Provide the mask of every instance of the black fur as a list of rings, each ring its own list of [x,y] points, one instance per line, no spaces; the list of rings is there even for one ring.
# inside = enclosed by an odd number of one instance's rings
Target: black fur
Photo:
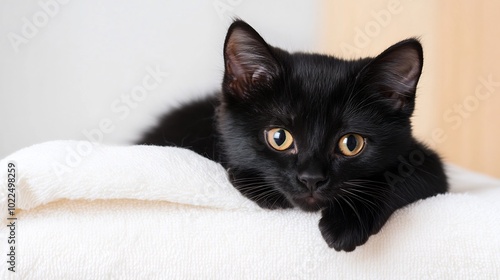
[[[268,45],[247,23],[237,20],[229,28],[224,47],[225,71],[221,93],[183,106],[166,115],[155,129],[145,135],[139,143],[185,147],[220,163],[227,168],[232,184],[243,194],[266,209],[298,207],[306,211],[323,211],[319,227],[328,245],[338,250],[351,251],[368,240],[369,236],[378,232],[394,211],[417,200],[446,192],[447,182],[440,159],[435,153],[417,141],[412,135],[410,118],[414,110],[416,86],[422,70],[423,57],[420,43],[414,38],[397,43],[376,57],[350,61],[318,54],[290,53]],[[266,142],[265,131],[275,127],[286,128],[294,137],[293,149],[280,152],[273,149]],[[347,157],[340,152],[338,144],[340,138],[349,133],[355,133],[365,137],[366,145],[357,156]]]

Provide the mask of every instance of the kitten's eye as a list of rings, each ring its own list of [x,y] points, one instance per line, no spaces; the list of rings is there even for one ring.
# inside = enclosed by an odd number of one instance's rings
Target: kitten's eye
[[[282,128],[274,128],[267,131],[266,132],[266,139],[269,145],[274,149],[278,151],[283,151],[291,147],[294,141],[292,136],[290,132]]]
[[[357,134],[347,134],[343,136],[342,136],[340,140],[338,145],[341,152],[343,154],[346,156],[354,156],[360,153],[364,147],[365,145],[365,139],[361,136]]]

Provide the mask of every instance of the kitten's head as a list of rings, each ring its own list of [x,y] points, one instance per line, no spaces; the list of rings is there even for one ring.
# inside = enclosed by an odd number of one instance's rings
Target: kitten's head
[[[257,188],[261,185],[269,186],[285,195],[289,202],[305,210],[316,211],[331,202],[345,183],[368,177],[381,172],[398,162],[397,156],[408,151],[413,142],[410,119],[414,109],[416,86],[422,70],[423,56],[420,43],[414,39],[405,40],[392,46],[376,57],[349,61],[319,54],[290,53],[268,45],[254,29],[242,21],[236,21],[230,26],[224,45],[225,72],[222,87],[221,103],[217,119],[227,166],[239,173],[254,174],[255,178],[233,178],[234,185],[248,186],[251,182]]]

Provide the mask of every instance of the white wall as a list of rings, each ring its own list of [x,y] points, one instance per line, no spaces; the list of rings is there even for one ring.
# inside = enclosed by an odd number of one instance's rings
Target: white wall
[[[131,1],[99,1],[53,0],[23,1],[9,0],[0,2],[0,158],[28,145],[56,139],[88,139],[90,134],[96,140],[100,140],[97,134],[102,133],[102,143],[125,144],[137,138],[140,132],[153,123],[159,114],[180,101],[209,93],[218,89],[222,75],[222,47],[224,36],[233,16],[241,17],[257,29],[268,42],[286,49],[314,51],[318,46],[320,20],[317,15],[321,7],[319,1],[210,0],[182,1]],[[149,69],[158,69],[169,76],[152,79]],[[140,94],[144,79],[148,90]]]

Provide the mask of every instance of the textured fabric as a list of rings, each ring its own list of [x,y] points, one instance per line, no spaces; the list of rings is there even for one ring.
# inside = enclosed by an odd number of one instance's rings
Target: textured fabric
[[[0,231],[0,279],[7,279],[460,279],[500,279],[500,181],[451,166],[447,166],[453,192],[417,202],[396,212],[378,234],[371,237],[368,242],[351,253],[337,252],[327,247],[317,227],[320,213],[307,213],[297,210],[265,210],[240,195],[228,182],[224,169],[218,164],[187,150],[169,147],[137,146],[121,147],[93,145],[87,142],[57,141],[36,145],[19,151],[0,161],[0,196],[2,225]],[[17,168],[16,223],[16,273],[7,270],[8,236],[6,171],[8,162],[14,162]]]

